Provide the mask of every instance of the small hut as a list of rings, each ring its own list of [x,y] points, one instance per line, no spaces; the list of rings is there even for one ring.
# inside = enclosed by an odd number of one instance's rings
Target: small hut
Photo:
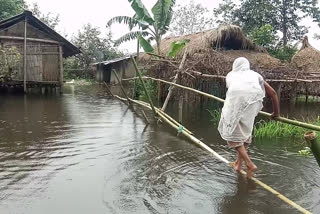
[[[292,63],[296,68],[305,72],[313,73],[320,73],[320,51],[311,46],[311,45],[308,40],[309,39],[306,35],[302,41],[302,46],[298,52],[296,53],[292,59]]]
[[[25,11],[24,13],[2,21],[0,21],[0,44],[2,48],[6,48],[15,47],[20,53],[22,57],[16,69],[14,78],[9,82],[2,83],[2,86],[23,86],[26,93],[27,88],[36,86],[57,87],[61,87],[63,84],[63,58],[69,57],[80,53],[80,50],[60,35],[34,16],[29,11]]]
[[[134,77],[135,73],[135,70],[132,62],[131,59],[132,56],[124,56],[126,57],[122,57],[106,61],[95,63],[92,65],[96,66],[96,80],[101,83],[101,82],[105,82],[109,84],[115,84],[118,82],[113,72],[112,71],[113,69],[117,73],[120,78],[129,78]]]

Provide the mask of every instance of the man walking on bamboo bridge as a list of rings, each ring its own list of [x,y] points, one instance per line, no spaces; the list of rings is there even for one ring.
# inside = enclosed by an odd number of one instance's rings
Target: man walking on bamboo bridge
[[[233,168],[238,171],[241,171],[243,160],[246,164],[247,168],[247,174],[248,178],[252,177],[257,168],[248,155],[247,149],[252,140],[252,134],[255,118],[260,110],[263,108],[263,99],[266,93],[272,99],[273,109],[272,117],[278,117],[280,112],[278,96],[274,89],[267,83],[263,79],[261,75],[254,71],[250,70],[250,63],[246,58],[240,57],[235,60],[233,64],[232,70],[226,77],[226,86],[228,89],[219,124],[218,129],[222,138],[227,141],[229,147],[236,149],[238,156],[236,162],[232,162]]]

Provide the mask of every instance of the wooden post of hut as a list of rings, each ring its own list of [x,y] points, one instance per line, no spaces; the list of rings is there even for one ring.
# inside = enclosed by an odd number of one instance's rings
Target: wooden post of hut
[[[27,93],[27,83],[26,85],[27,77],[27,16],[25,16],[24,25],[24,52],[23,61],[24,59],[23,64],[23,81],[24,93]]]
[[[60,92],[62,95],[63,91],[63,50],[61,45],[59,45],[59,55],[60,69],[59,68],[60,72],[60,82],[59,80],[60,84]]]

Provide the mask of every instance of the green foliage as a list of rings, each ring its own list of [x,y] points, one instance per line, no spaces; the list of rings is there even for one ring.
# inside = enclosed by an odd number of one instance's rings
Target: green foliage
[[[257,44],[263,47],[268,48],[273,48],[276,44],[277,37],[274,32],[272,26],[268,24],[265,25],[259,28],[253,29],[253,30],[250,35],[251,39]]]
[[[141,46],[144,50],[146,52],[153,52],[154,50],[150,43],[146,40],[140,35],[138,38],[139,42]]]
[[[215,15],[220,23],[236,24],[242,26],[245,31],[250,34],[254,29],[257,29],[267,24],[272,25],[274,32],[280,31],[283,35],[282,39],[282,44],[285,46],[292,41],[297,40],[307,33],[307,27],[300,24],[303,18],[308,17],[312,17],[314,22],[320,23],[320,14],[316,0],[285,0],[281,1],[277,0],[240,0],[237,4],[230,0],[224,0],[222,4],[220,4],[219,8],[215,10]]]
[[[272,120],[267,122],[265,121],[259,121],[255,126],[256,128],[254,133],[255,137],[264,138],[269,138],[280,137],[278,138],[285,137],[296,138],[300,138],[304,135],[305,129],[300,127],[287,124]]]
[[[172,9],[175,3],[175,0],[158,0],[152,9],[153,17],[151,16],[141,0],[128,0],[131,4],[132,9],[135,11],[135,15],[133,17],[123,16],[118,16],[113,18],[108,21],[107,26],[108,27],[115,23],[123,23],[129,25],[130,32],[134,27],[138,27],[140,31],[131,32],[123,36],[114,43],[117,45],[127,41],[135,39],[139,39],[143,46],[141,47],[151,50],[151,46],[150,41],[155,39],[157,46],[158,50],[158,54],[160,54],[160,45],[162,36],[166,33],[169,27],[172,17]],[[143,37],[143,40],[140,38]]]
[[[270,54],[271,55],[276,58],[281,60],[282,61],[290,61],[295,54],[298,50],[297,47],[289,45],[285,46],[278,46],[274,48],[271,48],[267,49]]]
[[[60,19],[59,14],[53,14],[50,12],[46,14],[42,13],[40,8],[38,4],[37,3],[33,3],[33,4],[28,6],[27,9],[31,11],[33,14],[35,16],[40,19],[40,20],[51,28],[54,29],[57,27],[60,22]]]
[[[221,109],[216,110],[218,109],[211,110],[207,109],[207,111],[210,113],[211,119],[209,120],[215,124],[218,124],[219,120],[220,122],[221,114]]]
[[[304,140],[303,138],[305,131],[306,133],[307,129],[301,127],[295,126],[288,124],[272,120],[266,122],[262,120],[255,124],[255,137],[262,138],[275,138],[273,137],[282,138],[290,138],[298,140],[301,142],[305,141]],[[317,125],[320,125],[320,118],[319,116],[316,120],[312,121],[306,121],[309,123]]]
[[[170,46],[170,48],[168,54],[169,57],[175,57],[185,46],[189,41],[187,40],[179,40],[181,41],[176,41],[171,43]]]
[[[21,56],[19,52],[16,47],[12,47],[8,48],[2,47],[4,48],[0,48],[0,82],[6,81],[12,79],[16,73],[17,72],[15,72],[19,65],[20,59],[21,61]]]
[[[183,5],[177,5],[174,10],[172,22],[169,30],[171,35],[178,36],[183,35],[190,34],[203,31],[209,29],[213,27],[213,22],[212,15],[210,14],[208,9],[204,7],[200,4],[195,4],[194,0],[191,0],[189,4],[187,5],[181,6]]]
[[[24,10],[25,3],[24,0],[0,0],[0,20],[2,20],[13,16],[23,12]]]
[[[159,29],[164,30],[162,31],[167,31],[169,26],[167,24],[167,19],[170,19],[171,22],[171,18],[169,10],[171,9],[172,0],[160,0],[162,1],[157,1],[153,8],[152,7],[152,11],[154,18],[155,22],[155,26]]]
[[[139,100],[147,102],[149,101],[147,96],[144,90],[141,82],[139,81],[141,80],[136,80],[136,91],[135,98],[136,96]],[[151,99],[155,100],[155,99],[157,95],[157,83],[154,81],[145,81],[146,88],[148,91],[151,98]]]
[[[310,148],[308,147],[304,147],[304,149],[298,151],[298,153],[300,156],[304,156],[307,157],[312,155],[312,152]]]
[[[92,72],[90,75],[90,64],[101,61],[108,60],[122,56],[124,55],[113,47],[112,35],[110,33],[105,37],[102,36],[100,31],[98,27],[95,27],[90,24],[87,24],[79,31],[77,36],[72,39],[72,42],[81,49],[82,53],[77,56],[77,57],[72,59],[71,62],[68,62],[70,67],[73,69],[78,69],[82,70],[82,74],[76,74],[83,78],[93,76]]]
[[[131,5],[131,6],[136,13],[136,19],[140,21],[146,22],[146,25],[152,25],[154,22],[153,18],[150,15],[148,11],[144,5],[141,0],[129,0],[127,1],[132,2]]]

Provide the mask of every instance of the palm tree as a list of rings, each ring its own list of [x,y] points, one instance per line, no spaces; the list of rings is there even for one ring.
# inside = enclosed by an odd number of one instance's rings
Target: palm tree
[[[153,52],[154,50],[150,43],[151,40],[155,40],[157,48],[157,52],[160,56],[160,48],[162,36],[168,31],[170,23],[172,18],[173,12],[173,7],[175,3],[175,0],[158,0],[151,10],[153,15],[153,18],[147,10],[141,0],[128,0],[136,14],[132,17],[126,16],[118,16],[114,17],[108,21],[107,26],[108,27],[115,23],[123,23],[129,25],[130,32],[121,37],[115,41],[115,44],[118,45],[124,42],[129,41],[137,38],[145,52]],[[134,27],[138,27],[139,30],[135,31],[131,31]]]

